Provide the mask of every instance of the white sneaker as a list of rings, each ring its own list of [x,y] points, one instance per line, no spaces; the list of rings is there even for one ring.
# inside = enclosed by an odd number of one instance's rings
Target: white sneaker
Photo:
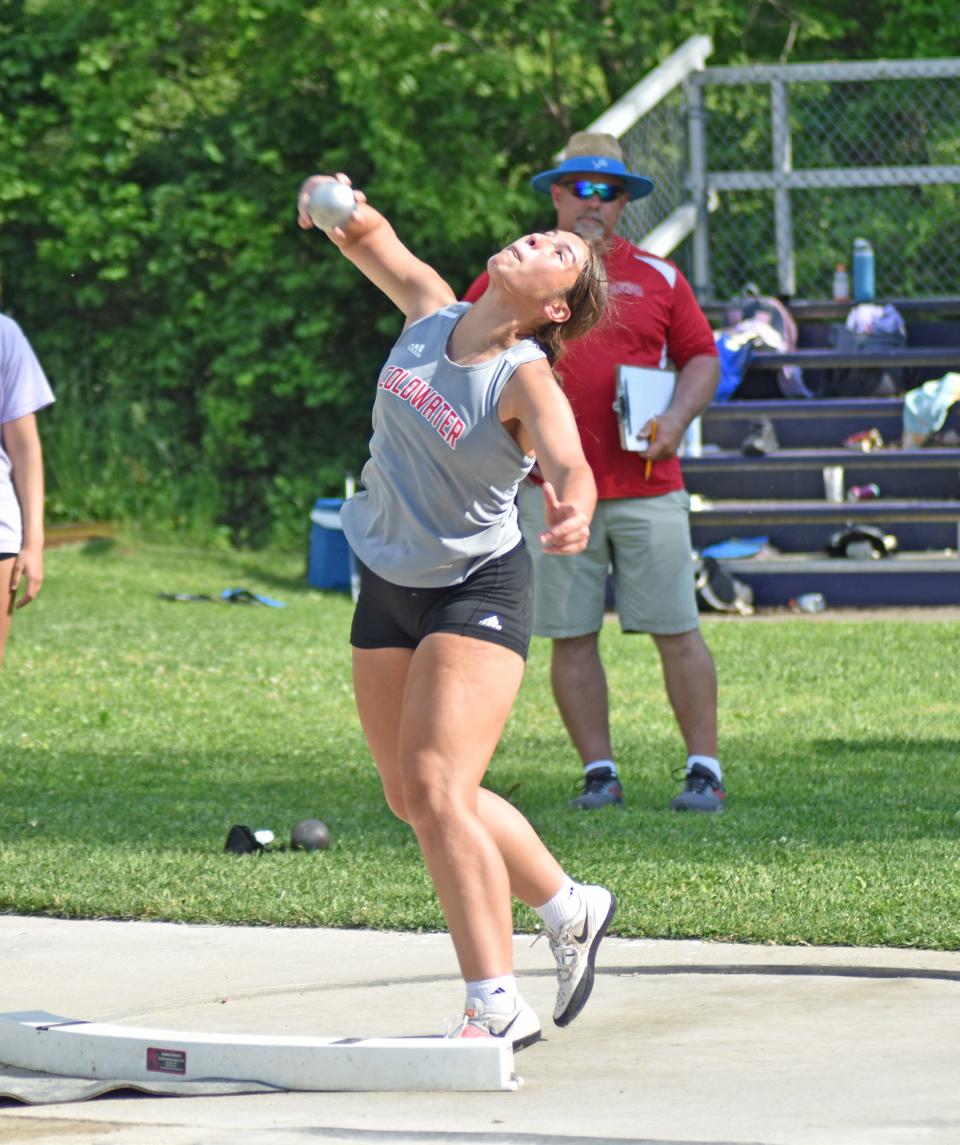
[[[484,1010],[481,1002],[475,999],[468,1000],[463,1015],[454,1019],[446,1035],[449,1038],[470,1038],[487,1037],[510,1038],[514,1051],[518,1051],[537,1042],[542,1034],[539,1020],[530,1006],[519,997],[514,1011],[507,1013]]]
[[[601,886],[584,886],[581,891],[585,904],[584,912],[558,934],[550,937],[550,946],[557,964],[558,989],[553,1019],[557,1026],[565,1027],[575,1019],[589,999],[594,983],[594,966],[597,950],[616,909],[616,902],[612,893]]]

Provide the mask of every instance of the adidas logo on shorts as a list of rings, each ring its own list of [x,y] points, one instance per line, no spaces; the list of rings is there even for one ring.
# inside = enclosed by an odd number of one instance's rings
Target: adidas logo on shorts
[[[498,616],[494,614],[492,614],[478,621],[478,626],[489,628],[499,632],[503,630],[503,627]]]

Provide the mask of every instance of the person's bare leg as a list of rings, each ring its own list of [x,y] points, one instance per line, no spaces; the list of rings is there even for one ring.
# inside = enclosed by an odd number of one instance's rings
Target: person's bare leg
[[[480,643],[438,635],[425,641],[415,654],[402,650],[354,651],[354,679],[362,725],[376,759],[390,808],[402,819],[413,824],[448,923],[464,979],[475,982],[513,974],[511,893],[537,910],[550,928],[550,948],[557,965],[558,989],[553,1021],[565,1027],[581,1012],[592,992],[596,952],[616,907],[612,894],[604,888],[575,886],[516,807],[479,784],[512,703],[522,672],[493,645],[477,647],[496,671],[484,670],[477,681],[472,678],[473,662],[464,670],[462,644]],[[455,781],[463,759],[472,778],[462,784]],[[474,709],[486,711],[477,737]],[[503,671],[517,682],[504,688]]]
[[[402,711],[407,675],[413,655],[413,649],[387,648],[371,650],[353,648],[353,676],[355,699],[362,729],[380,776],[387,804],[396,816],[408,822],[403,795],[399,756],[399,740]]]
[[[481,788],[478,797],[478,810],[481,818],[497,845],[507,869],[512,895],[530,907],[537,908],[552,898],[564,881],[565,872],[528,821],[518,809],[500,796],[485,788]]]
[[[717,754],[717,713],[718,697],[717,676],[713,659],[699,629],[677,635],[652,635],[660,655],[667,695],[686,746],[688,755],[701,755],[715,758]]]
[[[512,917],[509,875],[497,843],[478,813],[480,783],[509,714],[523,674],[523,659],[505,647],[439,632],[424,639],[410,658],[400,704],[398,751],[399,774],[405,817],[414,828],[450,930],[463,976],[468,982],[512,973]],[[369,690],[375,676],[383,681],[383,670],[367,671],[370,665],[390,658],[396,663],[396,650],[354,650],[355,676],[361,719],[379,699]],[[389,701],[396,708],[396,694]]]
[[[494,644],[442,633],[430,635],[417,647],[408,673],[400,735],[400,764],[406,808],[442,905],[464,978],[470,982],[512,973],[512,917],[509,877],[498,845],[478,814],[479,787],[520,686],[525,663],[518,654]]]
[[[596,760],[613,758],[609,720],[609,705],[606,678],[599,652],[599,633],[578,637],[554,640],[552,645],[551,680],[555,700],[568,733],[584,765]]]
[[[355,691],[362,727],[378,768],[388,806],[401,820],[408,821],[399,764],[399,730],[406,679],[413,651],[404,649],[382,649],[372,653],[355,649]],[[564,872],[530,824],[517,808],[492,791],[482,787],[478,794],[478,813],[496,842],[507,869],[512,895],[534,909],[551,899],[563,882]]]

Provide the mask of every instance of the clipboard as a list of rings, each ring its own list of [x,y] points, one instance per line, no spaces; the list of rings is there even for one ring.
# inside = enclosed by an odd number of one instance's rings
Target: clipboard
[[[617,367],[616,397],[613,405],[618,421],[622,449],[633,452],[646,452],[649,446],[649,439],[636,436],[648,420],[661,414],[669,407],[674,393],[676,376],[673,371],[664,369],[621,365]]]

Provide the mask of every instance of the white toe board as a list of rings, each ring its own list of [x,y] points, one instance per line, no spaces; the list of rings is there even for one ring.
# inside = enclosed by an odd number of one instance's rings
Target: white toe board
[[[186,1081],[213,1080],[254,1081],[289,1090],[328,1091],[480,1091],[517,1089],[521,1082],[513,1070],[513,1046],[498,1039],[451,1040],[440,1037],[375,1038],[320,1038],[263,1034],[197,1033],[72,1020],[40,1010],[0,1014],[0,1060],[8,1065],[70,1077],[135,1081],[177,1080]]]

